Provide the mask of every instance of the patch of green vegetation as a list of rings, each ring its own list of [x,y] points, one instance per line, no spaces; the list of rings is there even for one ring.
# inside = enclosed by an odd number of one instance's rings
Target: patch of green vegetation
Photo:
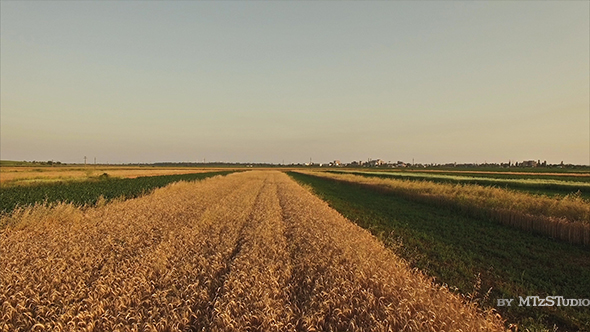
[[[369,230],[399,255],[437,281],[481,303],[483,307],[496,309],[511,323],[519,323],[521,331],[527,328],[533,331],[546,330],[553,331],[553,325],[558,326],[560,331],[590,331],[590,307],[518,307],[519,296],[563,296],[567,298],[590,298],[590,253],[587,248],[557,241],[515,229],[487,220],[460,215],[455,211],[410,201],[391,194],[351,184],[299,173],[288,172],[290,176],[300,183],[310,186],[317,195],[350,220]],[[511,307],[497,307],[497,299],[516,299]]]
[[[454,174],[448,175],[437,173],[397,172],[376,172],[378,171],[362,172],[330,171],[329,172],[384,178],[391,178],[416,181],[428,181],[436,183],[469,184],[474,184],[484,186],[492,186],[500,188],[511,189],[541,195],[547,195],[549,196],[575,194],[579,193],[582,197],[590,199],[590,182],[580,181],[568,181],[548,179],[520,178],[508,178],[504,179],[498,178],[474,177]]]
[[[95,205],[101,197],[107,200],[123,197],[127,199],[137,197],[150,192],[156,188],[162,187],[174,182],[199,180],[218,175],[226,175],[234,171],[220,171],[215,172],[154,176],[131,178],[112,178],[106,173],[94,178],[85,181],[48,183],[41,183],[24,186],[16,186],[0,187],[0,213],[8,213],[18,207],[42,203],[69,202],[79,205]]]
[[[4,160],[0,160],[0,167],[5,167],[24,166],[29,166],[33,165],[32,163],[24,161],[18,161]]]
[[[501,172],[488,173],[452,172],[423,172],[417,171],[415,172],[405,172],[407,173],[430,174],[453,176],[461,176],[474,177],[498,179],[533,180],[549,180],[562,181],[575,182],[590,183],[590,176],[584,176],[579,173],[561,173],[564,175],[550,175],[533,173],[521,174],[513,174]],[[588,174],[587,172],[582,174]]]
[[[484,167],[480,166],[476,167],[438,167],[416,168],[409,167],[408,170],[433,170],[442,171],[479,172],[484,171],[488,172],[509,173],[514,172],[535,174],[536,173],[586,173],[590,172],[590,166],[580,165],[573,165],[568,165],[561,166],[556,165],[543,167],[511,167],[507,168],[495,167]]]

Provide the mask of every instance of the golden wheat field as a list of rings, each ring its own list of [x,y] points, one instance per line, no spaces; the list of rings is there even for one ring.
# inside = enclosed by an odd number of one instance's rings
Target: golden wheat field
[[[281,172],[267,171],[252,171],[210,178],[199,182],[179,182],[137,199],[119,201],[90,208],[78,208],[64,204],[52,207],[38,207],[18,211],[9,217],[11,226],[0,231],[0,330],[5,331],[499,331],[503,329],[503,319],[493,312],[483,312],[475,305],[437,285],[389,251],[369,233],[350,222]]]
[[[144,176],[153,176],[183,174],[207,172],[218,170],[214,168],[192,168],[136,167],[106,166],[70,167],[62,166],[60,167],[0,167],[0,184],[5,185],[20,185],[32,183],[47,182],[78,180],[86,180],[90,178],[99,176],[106,172],[110,177],[126,178],[134,178]]]

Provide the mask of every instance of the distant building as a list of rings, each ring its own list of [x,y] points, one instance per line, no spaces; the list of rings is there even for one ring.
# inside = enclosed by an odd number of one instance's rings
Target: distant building
[[[537,161],[533,160],[527,160],[529,161],[524,161],[521,163],[520,164],[521,167],[537,167],[538,163]]]
[[[387,164],[386,163],[386,162],[380,159],[375,159],[377,160],[369,160],[367,164],[368,164],[368,167],[375,167],[383,165]]]

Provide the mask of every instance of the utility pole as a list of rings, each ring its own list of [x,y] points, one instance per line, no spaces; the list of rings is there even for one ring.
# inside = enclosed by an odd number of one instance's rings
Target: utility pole
[[[87,163],[87,158],[88,157],[84,156],[84,164],[86,167]]]
[[[96,157],[94,157],[94,164],[96,167]]]

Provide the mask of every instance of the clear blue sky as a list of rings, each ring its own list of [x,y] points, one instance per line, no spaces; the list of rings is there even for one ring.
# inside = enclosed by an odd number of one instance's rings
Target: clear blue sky
[[[532,159],[588,165],[590,156],[590,3],[586,1],[467,2],[195,2],[1,1],[1,158],[11,160],[56,160],[82,163],[84,155],[102,162],[209,161],[249,162],[291,162],[374,159],[432,162],[497,162]]]

